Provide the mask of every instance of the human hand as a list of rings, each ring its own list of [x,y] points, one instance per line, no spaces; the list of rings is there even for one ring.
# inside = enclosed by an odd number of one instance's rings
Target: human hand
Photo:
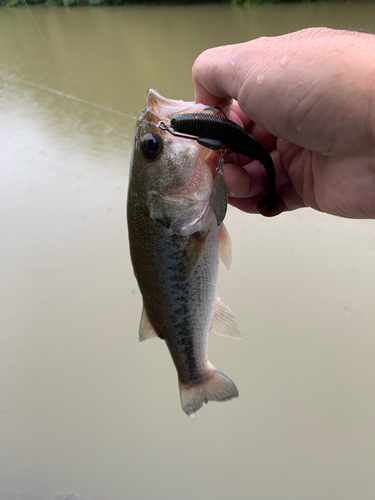
[[[289,210],[308,206],[327,213],[352,218],[375,218],[375,83],[375,35],[321,28],[311,28],[279,37],[261,38],[245,43],[209,49],[198,57],[193,68],[196,102],[217,106],[218,100],[230,97],[235,99],[229,117],[245,128],[271,153],[275,166],[277,191]],[[259,162],[230,152],[227,156],[224,174],[231,204],[247,212],[256,212],[257,203],[267,189],[265,170]]]

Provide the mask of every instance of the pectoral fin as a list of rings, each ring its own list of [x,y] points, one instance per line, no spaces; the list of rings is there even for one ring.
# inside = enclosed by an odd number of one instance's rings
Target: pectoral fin
[[[232,249],[231,240],[228,232],[223,222],[220,229],[219,246],[219,254],[222,261],[229,271],[232,260]]]
[[[153,338],[158,336],[148,317],[145,307],[143,306],[139,329],[139,341],[141,342],[148,339]]]
[[[242,338],[239,329],[236,317],[229,307],[224,304],[219,297],[217,298],[215,311],[212,325],[210,330],[220,336],[230,337],[234,339],[239,340]]]

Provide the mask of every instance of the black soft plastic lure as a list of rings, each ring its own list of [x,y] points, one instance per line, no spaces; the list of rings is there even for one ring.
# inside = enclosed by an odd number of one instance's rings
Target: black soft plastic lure
[[[197,141],[204,146],[214,150],[226,147],[242,155],[250,157],[259,160],[264,166],[267,173],[269,194],[262,198],[258,203],[257,208],[260,213],[265,216],[270,217],[280,214],[285,208],[285,204],[283,200],[275,191],[275,172],[273,160],[269,154],[258,141],[239,125],[225,117],[217,114],[205,113],[181,113],[173,117],[170,124],[174,131],[179,133],[197,137]]]

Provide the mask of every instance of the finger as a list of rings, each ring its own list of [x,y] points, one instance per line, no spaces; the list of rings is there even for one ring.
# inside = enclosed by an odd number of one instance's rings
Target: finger
[[[208,105],[216,105],[228,97],[235,99],[228,117],[248,130],[253,122],[274,136],[292,140],[301,135],[299,129],[296,134],[297,124],[291,123],[297,100],[291,93],[291,89],[296,87],[296,78],[301,79],[300,75],[295,71],[291,74],[282,69],[279,63],[282,58],[286,58],[290,51],[287,41],[282,37],[275,37],[268,39],[263,37],[249,42],[210,49],[202,53],[195,62],[193,68],[193,75],[196,102],[204,103]],[[264,147],[271,149],[272,141]],[[301,99],[306,95],[301,92]],[[293,134],[288,135],[290,128]],[[259,130],[255,128],[254,133]]]
[[[195,90],[195,101],[209,105],[214,105],[227,98],[232,98],[237,99],[237,92],[232,80],[233,72],[227,70],[233,66],[229,65],[231,54],[237,45],[231,46],[224,46],[206,50],[197,58],[193,66],[192,72]]]
[[[228,193],[233,197],[243,198],[256,196],[261,194],[269,189],[268,178],[265,168],[262,163],[257,160],[253,160],[242,166],[237,163],[228,163],[224,165],[224,178]],[[276,187],[282,186],[290,183],[289,177],[283,167],[279,152],[275,150],[270,153],[275,169],[275,183]]]
[[[261,195],[257,197],[249,198],[238,198],[228,197],[228,203],[238,209],[244,212],[249,213],[254,213],[252,214],[258,213],[257,208],[257,204],[260,199],[261,199]]]
[[[297,102],[296,95],[301,90],[296,87],[302,77],[298,74],[303,68],[297,54],[293,54],[293,65],[289,60],[292,49],[296,50],[296,44],[293,38],[294,33],[286,36],[269,38],[263,37],[243,43],[213,48],[205,51],[196,60],[193,67],[193,75],[196,102],[200,102],[212,105],[225,98],[231,97],[237,101],[243,113],[267,130],[278,136],[269,126],[275,126],[278,120],[282,120],[281,125],[277,130],[285,128],[285,115],[292,103],[295,108]],[[301,97],[305,97],[305,93],[301,93]]]
[[[212,105],[220,100],[230,97],[236,100],[239,104],[233,104],[233,115],[239,117],[247,128],[244,115],[275,136],[286,138],[285,133],[286,128],[291,128],[295,137],[297,123],[291,123],[294,116],[294,109],[299,101],[306,97],[307,87],[302,85],[296,86],[301,80],[300,70],[304,68],[297,55],[293,55],[293,64],[289,60],[295,47],[292,35],[288,36],[267,38],[263,37],[249,42],[210,49],[202,53],[196,60],[193,67],[193,75],[196,102],[201,102]],[[238,108],[242,110],[242,115],[238,113]],[[285,67],[280,66],[282,61]]]
[[[228,151],[225,158],[226,163],[232,163],[236,165],[240,165],[241,166],[249,163],[249,158],[238,154],[232,151]],[[212,151],[206,159],[205,162],[210,168],[213,173],[219,165],[219,161],[221,154],[221,149],[216,151]]]
[[[235,100],[229,115],[229,118],[236,123],[246,130],[268,151],[273,150],[276,146],[276,142],[277,138],[273,135],[269,133],[262,128],[258,125],[252,122],[252,120],[246,115],[245,115],[239,107],[237,102]]]
[[[264,192],[263,194],[250,198],[236,198],[228,197],[228,203],[238,209],[246,213],[259,214],[257,207],[259,201],[264,197]],[[284,212],[289,210],[288,206],[285,203],[285,208]]]
[[[239,198],[247,198],[255,196],[265,191],[267,182],[264,168],[260,162],[255,160],[245,166],[248,168],[229,163],[224,165],[224,172],[223,174],[226,187],[229,196]]]
[[[282,197],[288,210],[293,210],[301,208],[305,208],[307,205],[303,202],[302,198],[298,195],[293,186],[291,182],[290,182],[277,189],[277,194]]]
[[[233,121],[238,124],[243,128],[247,130],[250,128],[253,123],[251,119],[243,112],[239,106],[237,101],[233,100],[230,112],[228,118],[229,118]]]
[[[286,206],[286,211],[290,211],[306,207],[301,198],[295,191],[291,183],[289,183],[277,189],[277,194],[282,197]],[[257,205],[264,195],[264,193],[250,198],[241,198],[229,197],[228,200],[229,204],[247,213],[258,213]]]
[[[277,138],[273,135],[267,132],[258,125],[256,124],[252,124],[251,128],[250,126],[249,132],[267,151],[271,151],[275,149],[276,148],[276,144]]]
[[[342,95],[347,95],[346,81],[342,78],[345,66],[342,62],[344,56],[348,51],[341,47],[340,35],[332,30],[313,28],[277,37],[263,37],[244,43],[214,48],[202,53],[195,62],[193,69],[193,76],[197,101],[211,104],[219,99],[231,97],[237,100],[240,107],[246,115],[265,130],[274,135],[309,149],[321,152],[332,152],[332,142],[335,137],[340,147],[348,141],[338,136],[333,118],[341,120],[346,132],[353,120],[354,116],[359,118],[355,122],[362,123],[359,116],[365,112],[362,106],[355,109],[351,105],[351,99],[342,100]],[[356,47],[350,59],[354,63],[361,53]],[[331,84],[338,81],[342,93]],[[344,120],[349,113],[351,120]],[[322,133],[322,122],[325,133]],[[341,59],[336,53],[342,54]]]

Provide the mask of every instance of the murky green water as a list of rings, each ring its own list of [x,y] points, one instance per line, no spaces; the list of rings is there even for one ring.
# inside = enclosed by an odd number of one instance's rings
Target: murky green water
[[[139,345],[137,337],[141,300],[130,265],[126,231],[125,210],[128,167],[135,120],[30,86],[8,76],[14,75],[137,117],[144,106],[146,88],[153,87],[166,97],[192,99],[191,66],[199,52],[212,46],[243,41],[263,35],[279,34],[315,25],[375,31],[375,2],[247,7],[217,6],[90,8],[63,9],[39,7],[31,9],[38,28],[26,9],[0,9],[0,194],[0,500],[124,500],[250,499],[259,500],[372,500],[375,496],[375,339],[374,280],[375,231],[373,222],[343,220],[304,210],[268,220],[230,210],[226,223],[233,240],[233,263],[230,272],[221,269],[220,296],[237,314],[243,335],[242,343],[210,337],[210,359],[239,386],[240,398],[224,405],[209,404],[190,420],[180,408],[176,374],[164,343],[156,340]]]

